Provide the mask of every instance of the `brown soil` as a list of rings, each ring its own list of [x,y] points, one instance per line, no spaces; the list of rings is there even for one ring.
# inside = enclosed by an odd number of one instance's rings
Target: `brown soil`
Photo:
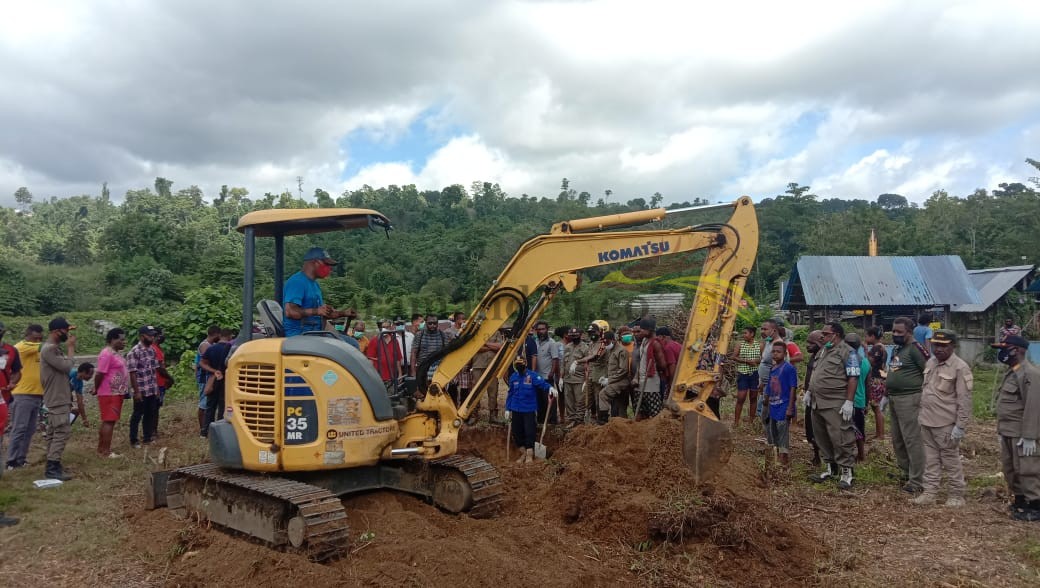
[[[385,490],[345,499],[355,540],[352,556],[329,565],[315,565],[296,555],[280,553],[203,526],[173,520],[166,511],[142,512],[137,504],[126,506],[131,526],[152,536],[153,555],[168,557],[167,584],[184,586],[221,585],[282,586],[291,583],[391,586],[531,586],[682,585],[741,585],[752,579],[760,586],[809,583],[823,550],[812,532],[774,513],[762,503],[756,465],[739,455],[712,485],[695,486],[679,454],[680,423],[672,418],[661,417],[636,424],[619,418],[604,427],[582,427],[561,438],[546,439],[555,449],[547,462],[523,468],[506,461],[505,430],[491,427],[469,429],[463,434],[461,452],[477,454],[498,466],[508,489],[500,517],[482,520],[446,514],[414,497]]]

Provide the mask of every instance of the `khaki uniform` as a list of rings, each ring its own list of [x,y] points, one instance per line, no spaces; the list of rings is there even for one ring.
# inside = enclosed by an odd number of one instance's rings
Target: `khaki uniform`
[[[970,366],[955,354],[942,364],[933,356],[926,363],[918,416],[925,458],[923,480],[923,491],[927,494],[937,494],[943,473],[947,476],[950,497],[964,498],[965,484],[959,450],[959,440],[951,439],[951,433],[955,425],[962,430],[966,430],[971,416],[973,377]]]
[[[850,468],[855,464],[855,447],[856,436],[854,422],[841,419],[840,410],[847,398],[848,381],[851,376],[846,370],[848,366],[855,362],[857,371],[859,362],[849,360],[855,353],[849,345],[843,341],[830,348],[823,347],[816,355],[809,385],[812,401],[812,426],[815,440],[820,450],[821,458],[824,462]]]
[[[60,462],[68,439],[71,433],[71,425],[69,419],[72,403],[72,394],[69,381],[69,373],[73,367],[73,362],[67,358],[58,345],[45,342],[40,351],[41,361],[40,376],[44,390],[43,401],[48,410],[47,427],[47,461]]]
[[[564,348],[563,359],[561,367],[563,373],[564,389],[564,398],[567,420],[573,423],[580,423],[584,422],[586,406],[583,388],[587,381],[586,363],[578,360],[585,357],[589,354],[589,345],[584,342],[567,342]],[[570,367],[573,363],[577,363],[572,374]]]
[[[608,358],[605,349],[605,343],[602,339],[590,345],[590,350],[599,350],[601,354],[588,362],[588,371],[589,369],[588,384],[586,387],[586,406],[591,408],[597,405],[602,387],[599,383],[600,378],[607,376],[608,366]]]
[[[997,431],[1001,438],[1001,461],[1004,475],[1012,495],[1023,496],[1029,501],[1040,500],[1040,455],[1021,456],[1022,448],[1017,446],[1018,439],[1040,439],[1040,369],[1024,360],[1016,368],[1006,371],[1000,387],[997,405]]]
[[[630,355],[623,345],[615,344],[605,355],[607,362],[606,376],[609,382],[599,391],[598,400],[598,411],[611,411],[612,416],[621,416],[614,413],[618,407],[616,402],[630,385],[629,367]]]
[[[474,355],[471,365],[471,370],[472,374],[471,384],[475,385],[483,375],[486,370],[495,356],[497,352],[487,351],[483,351]],[[487,408],[491,416],[497,415],[499,408],[499,379],[493,376],[487,384],[486,389],[486,394]],[[496,331],[487,341],[491,343],[504,344],[506,340],[501,333]]]

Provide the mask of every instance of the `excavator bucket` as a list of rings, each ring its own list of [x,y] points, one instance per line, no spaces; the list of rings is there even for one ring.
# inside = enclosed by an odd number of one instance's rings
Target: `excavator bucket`
[[[683,458],[692,471],[697,482],[709,481],[717,474],[729,459],[732,449],[732,442],[728,426],[720,421],[704,416],[694,411],[683,414]]]

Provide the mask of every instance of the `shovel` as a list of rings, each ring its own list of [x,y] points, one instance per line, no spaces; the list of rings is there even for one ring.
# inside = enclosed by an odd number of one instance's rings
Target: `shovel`
[[[534,452],[535,457],[543,460],[547,458],[547,448],[543,443],[545,434],[546,434],[548,422],[553,406],[554,399],[550,397],[547,404],[545,417],[541,434],[538,442],[535,443]]]

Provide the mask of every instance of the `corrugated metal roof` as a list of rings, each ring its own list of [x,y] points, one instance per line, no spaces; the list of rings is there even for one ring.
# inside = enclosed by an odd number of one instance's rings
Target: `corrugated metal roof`
[[[639,295],[629,302],[629,306],[631,310],[639,315],[663,313],[668,311],[676,307],[681,307],[683,303],[683,293],[662,293],[660,294],[647,294]]]
[[[898,307],[922,307],[980,303],[979,294],[969,277],[962,260],[957,256],[878,257],[860,256],[804,256],[799,259],[791,276],[791,285],[785,292],[783,308],[806,306],[855,309],[887,306]]]
[[[976,304],[958,304],[951,307],[952,312],[973,313],[984,312],[1015,286],[1020,281],[1033,271],[1034,266],[1029,265],[998,268],[991,268],[968,271],[969,276],[979,293],[980,303]]]

